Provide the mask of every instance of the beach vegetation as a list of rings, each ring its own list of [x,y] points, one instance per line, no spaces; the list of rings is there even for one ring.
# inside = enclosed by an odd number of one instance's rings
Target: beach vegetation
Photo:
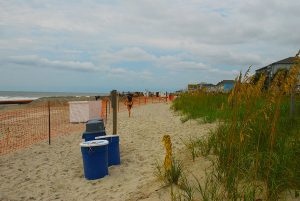
[[[182,174],[182,165],[181,161],[177,160],[173,154],[172,151],[172,144],[171,139],[169,135],[164,135],[162,140],[164,144],[166,152],[165,157],[165,159],[163,165],[157,162],[156,165],[156,172],[155,174],[158,178],[159,179],[164,181],[167,185],[171,185],[173,184],[178,185],[179,179],[181,178]]]
[[[213,168],[204,185],[198,184],[196,188],[203,200],[217,200],[221,192],[223,200],[279,200],[282,193],[288,191],[293,191],[296,195],[300,188],[300,171],[299,167],[300,161],[300,97],[295,92],[295,87],[297,83],[300,68],[298,63],[288,71],[278,71],[266,89],[265,84],[267,78],[264,74],[259,77],[249,76],[249,69],[244,75],[240,74],[236,79],[234,87],[229,94],[209,93],[204,91],[195,93],[184,93],[173,102],[172,109],[179,112],[186,119],[200,119],[204,122],[218,122],[217,128],[206,137],[200,137],[196,139],[190,139],[186,144],[191,153],[193,158],[200,156],[206,157],[212,154],[216,156],[213,164]],[[295,100],[291,109],[291,95]]]
[[[185,175],[183,175],[180,180],[179,187],[180,188],[182,192],[181,194],[182,200],[191,201],[193,200],[194,196],[194,189],[192,185],[190,183]]]

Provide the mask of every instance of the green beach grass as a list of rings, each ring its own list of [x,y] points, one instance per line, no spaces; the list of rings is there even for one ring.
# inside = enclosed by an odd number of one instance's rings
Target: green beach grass
[[[293,113],[290,112],[290,93],[292,93],[297,80],[297,76],[299,72],[299,66],[297,66],[289,72],[281,72],[276,75],[268,89],[264,88],[265,77],[261,76],[257,81],[247,75],[238,77],[234,88],[230,94],[223,94],[200,92],[183,94],[173,102],[172,108],[183,116],[183,121],[190,119],[200,119],[204,122],[220,122],[218,127],[209,137],[194,139],[187,143],[193,157],[202,156],[206,156],[210,154],[216,155],[216,159],[213,163],[213,170],[211,174],[216,175],[213,183],[210,179],[209,184],[214,186],[218,183],[223,184],[218,188],[224,188],[224,190],[211,192],[212,194],[218,192],[222,195],[214,195],[214,200],[254,200],[258,199],[269,200],[279,200],[282,193],[288,191],[294,192],[294,196],[298,197],[300,186],[300,99],[299,93],[294,96],[295,107]],[[207,185],[206,189],[216,189],[208,186]],[[205,193],[206,197],[210,197],[208,192]],[[206,200],[203,196],[201,199]]]

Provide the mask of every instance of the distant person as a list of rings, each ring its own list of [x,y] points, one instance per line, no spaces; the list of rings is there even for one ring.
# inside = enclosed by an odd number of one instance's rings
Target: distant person
[[[126,106],[127,106],[129,117],[131,116],[131,109],[133,105],[133,96],[130,94],[128,94],[125,102]]]

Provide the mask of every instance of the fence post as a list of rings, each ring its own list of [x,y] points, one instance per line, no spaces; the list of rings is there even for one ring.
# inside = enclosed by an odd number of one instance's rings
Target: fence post
[[[117,107],[118,113],[120,109],[119,103],[119,99],[116,95]]]
[[[49,146],[51,143],[51,114],[50,105],[50,101],[48,101],[48,140]]]
[[[105,115],[106,120],[107,123],[107,119],[108,105],[108,100],[106,100],[105,103],[106,105],[106,109],[105,114],[106,116]]]
[[[111,93],[112,108],[113,110],[113,134],[117,134],[117,114],[118,106],[117,91],[115,90],[114,89]]]
[[[111,102],[112,101],[108,100],[108,104],[109,102],[108,107],[108,112],[110,115]]]

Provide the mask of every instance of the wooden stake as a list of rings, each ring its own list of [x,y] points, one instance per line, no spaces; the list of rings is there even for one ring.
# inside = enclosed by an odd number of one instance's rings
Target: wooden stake
[[[49,146],[51,143],[51,114],[50,105],[50,101],[48,101],[48,140]]]
[[[107,123],[107,119],[108,107],[108,100],[105,101],[106,105],[106,109],[105,113],[106,117],[105,115],[106,121]]]
[[[113,134],[117,134],[117,115],[118,107],[117,92],[116,90],[113,90],[111,93],[112,108],[113,110]]]

